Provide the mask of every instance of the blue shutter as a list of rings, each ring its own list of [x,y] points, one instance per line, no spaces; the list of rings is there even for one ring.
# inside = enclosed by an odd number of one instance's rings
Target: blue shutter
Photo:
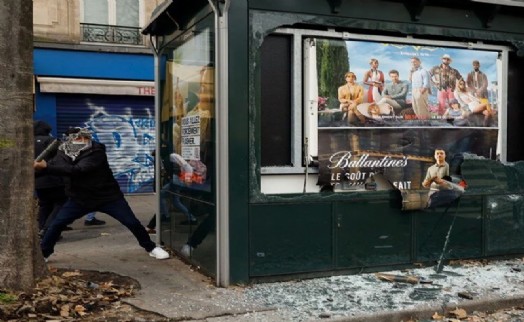
[[[151,153],[155,148],[154,97],[99,95],[83,95],[61,94],[57,96],[57,132],[59,137],[70,127],[78,126],[87,127],[92,131],[94,140],[105,144],[109,162],[115,177],[124,193],[137,193],[152,192],[154,183],[154,163]]]

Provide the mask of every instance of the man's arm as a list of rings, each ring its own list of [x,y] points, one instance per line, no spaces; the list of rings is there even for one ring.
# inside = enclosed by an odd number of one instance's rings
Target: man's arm
[[[338,89],[338,99],[340,103],[348,103],[348,99],[345,98],[345,92],[344,94],[345,89],[344,86],[340,86]]]
[[[405,99],[406,95],[407,97],[408,88],[406,83],[404,82],[399,82],[400,90],[398,93],[394,94],[390,94],[391,98],[394,99]]]
[[[454,69],[455,75],[455,84],[458,80],[462,79],[462,77],[460,73],[457,69]]]
[[[430,85],[430,74],[427,70],[423,70],[422,75],[423,89],[425,90],[429,89]]]
[[[390,91],[391,83],[389,84],[384,86],[383,92],[382,93],[383,97],[392,97],[390,93]]]
[[[448,182],[446,180],[442,179],[444,176],[449,176],[449,164],[446,162],[442,168],[442,166],[438,168],[437,169],[435,176],[432,177],[429,181],[428,187],[432,182],[433,182],[442,187],[446,186]],[[429,174],[429,168],[428,170],[428,176]],[[426,178],[428,177],[427,175]]]
[[[428,71],[429,76],[429,80],[434,86],[438,88],[439,86],[440,74],[439,76],[440,71],[440,67],[438,66],[439,65],[435,66]]]
[[[100,167],[104,164],[107,159],[105,152],[101,150],[97,150],[93,151],[90,151],[88,156],[81,158],[77,163],[73,164],[68,163],[64,162],[59,162],[56,158],[47,164],[47,173],[52,174],[64,176],[74,176],[82,174],[88,173]]]
[[[474,86],[473,76],[474,72],[471,72],[467,74],[466,80],[466,84],[469,91],[473,92],[477,91],[476,90]]]
[[[352,101],[355,102],[357,104],[359,104],[363,102],[364,92],[364,90],[362,86],[357,86],[357,94],[354,100]]]
[[[488,90],[487,89],[489,85],[488,81],[487,76],[485,73],[481,73],[482,77],[482,86],[480,90],[483,92]]]
[[[427,171],[426,176],[423,182],[422,181],[422,186],[426,188],[428,188],[430,185],[433,179],[433,177],[431,173],[431,166]]]

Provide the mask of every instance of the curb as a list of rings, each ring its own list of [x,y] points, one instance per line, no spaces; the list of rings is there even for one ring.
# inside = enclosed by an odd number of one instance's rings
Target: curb
[[[465,310],[469,314],[475,311],[486,312],[523,305],[524,303],[524,295],[518,295],[520,296],[502,297],[489,297],[473,300],[468,300],[455,304],[448,304],[441,306],[430,306],[398,311],[387,311],[379,312],[367,315],[362,315],[351,317],[346,317],[330,319],[329,321],[338,322],[394,322],[405,321],[411,319],[422,319],[429,320],[435,312],[444,316],[450,311],[460,308]]]

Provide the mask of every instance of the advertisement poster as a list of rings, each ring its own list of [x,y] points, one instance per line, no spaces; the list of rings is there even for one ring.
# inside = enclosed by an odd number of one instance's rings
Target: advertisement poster
[[[197,115],[193,116],[183,117],[181,121],[181,151],[182,157],[186,160],[200,160],[200,117]]]
[[[460,175],[460,165],[464,152],[488,158],[496,158],[499,108],[498,104],[497,69],[498,51],[492,51],[351,40],[329,40],[316,38],[317,53],[316,57],[318,80],[318,139],[319,185],[330,185],[340,190],[352,190],[377,189],[372,178],[377,172],[400,190],[425,189],[423,182],[429,167],[435,164],[434,149],[443,149],[451,177]],[[331,62],[326,63],[326,46],[337,47],[337,59],[347,60],[347,71],[333,70]],[[330,74],[337,77],[330,79],[324,76]]]
[[[173,149],[170,153],[169,160],[173,163],[175,171],[173,183],[194,189],[210,191],[209,169],[212,165],[212,127],[214,107],[214,68],[208,65],[202,66],[188,65],[172,63],[172,83],[174,87],[172,100],[173,104],[170,117],[173,121],[172,126],[172,143]]]
[[[480,131],[475,129],[458,129],[446,131],[432,130],[421,128],[402,128],[398,129],[376,129],[372,131],[367,129],[354,129],[350,131],[343,129],[319,131],[319,184],[337,185],[338,190],[363,190],[375,174],[379,173],[400,190],[423,189],[422,183],[430,166],[435,163],[434,150],[438,148],[444,149],[451,176],[460,176],[460,165],[463,160],[463,152],[479,155],[489,155],[496,146],[498,131],[494,129]]]

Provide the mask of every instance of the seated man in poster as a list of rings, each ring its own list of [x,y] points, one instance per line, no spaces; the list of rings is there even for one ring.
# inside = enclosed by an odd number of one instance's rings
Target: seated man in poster
[[[434,155],[436,163],[430,167],[427,171],[426,177],[422,184],[425,188],[430,187],[430,190],[428,194],[428,200],[427,207],[432,208],[440,206],[449,206],[454,201],[461,196],[464,191],[463,187],[452,182],[452,179],[449,174],[449,165],[445,160],[446,154],[444,150],[440,148],[437,148]]]
[[[389,72],[390,79],[391,77],[391,82],[386,84],[384,90],[382,94],[382,99],[378,103],[379,105],[386,103],[390,105],[394,108],[395,114],[400,114],[400,111],[406,107],[406,98],[408,91],[408,85],[404,82],[399,79],[399,72],[394,69]]]
[[[445,161],[446,155],[445,151],[440,148],[436,148],[434,152],[434,156],[436,163],[429,167],[427,171],[426,176],[422,184],[424,188],[430,188],[429,196],[434,193],[440,190],[440,185],[446,185],[442,178],[445,176],[449,176],[449,164]]]
[[[347,83],[338,88],[338,99],[340,103],[339,107],[343,114],[342,120],[347,120],[347,122],[351,124],[358,125],[364,124],[366,118],[357,110],[357,105],[363,102],[364,91],[362,86],[356,84],[356,75],[352,72],[348,72],[344,75]]]

